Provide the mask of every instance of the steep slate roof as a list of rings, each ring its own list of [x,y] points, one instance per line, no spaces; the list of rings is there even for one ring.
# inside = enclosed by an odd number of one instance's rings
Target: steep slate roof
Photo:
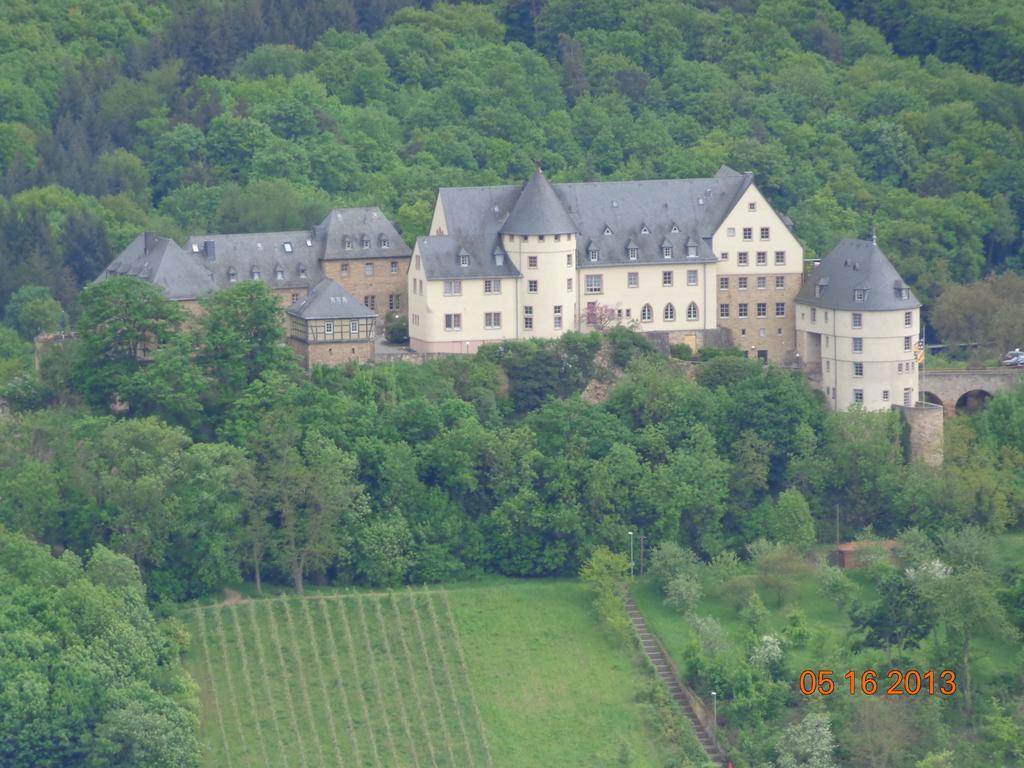
[[[125,248],[96,280],[96,283],[113,276],[133,276],[149,281],[163,288],[168,298],[176,300],[187,300],[199,298],[215,288],[211,273],[189,256],[171,239],[150,233],[142,233]]]
[[[579,265],[588,266],[653,263],[666,264],[716,262],[710,238],[754,179],[750,173],[741,174],[724,166],[714,177],[701,179],[571,183],[550,184],[539,171],[524,187],[510,185],[486,187],[441,188],[438,192],[450,236],[482,265],[495,264],[491,255],[499,242],[499,234],[550,234],[576,232]],[[638,250],[638,260],[629,261],[626,249],[630,239]],[[687,240],[698,246],[695,258],[687,257]],[[661,250],[664,243],[672,247],[672,259],[664,259]],[[502,276],[488,267],[488,271],[466,277]],[[436,274],[426,267],[428,278],[452,277],[457,275]],[[587,252],[591,249],[598,250],[597,260],[591,263]],[[418,240],[421,250],[435,237]],[[561,219],[563,213],[569,217],[569,223]],[[552,191],[560,205],[551,200]],[[649,234],[641,233],[645,225]]]
[[[805,281],[796,298],[796,302],[810,306],[839,310],[876,311],[911,310],[922,306],[875,242],[856,239],[844,239],[826,256]],[[854,300],[854,290],[865,290],[864,301]],[[901,289],[906,289],[908,298],[901,298]],[[814,294],[820,285],[820,297]]]
[[[316,238],[322,242],[320,257],[326,260],[360,260],[370,258],[403,258],[411,255],[411,249],[400,236],[394,226],[377,207],[334,209],[315,229]],[[352,249],[346,249],[343,244],[347,237],[352,241]],[[364,236],[370,241],[368,249],[361,246]],[[388,247],[381,245],[386,239]]]
[[[255,270],[272,289],[309,288],[325,278],[320,261],[333,259],[408,258],[412,252],[379,208],[334,209],[315,229],[284,232],[197,235],[189,238],[183,249],[170,239],[149,233],[141,235],[120,254],[97,280],[115,275],[130,274],[162,286],[168,298],[179,300],[195,299],[211,291],[224,288],[236,281],[252,279]],[[353,239],[353,250],[344,250],[344,239],[347,235]],[[370,239],[370,247],[364,250],[360,244],[364,235]],[[383,237],[389,244],[383,248]]]
[[[306,320],[321,320],[377,318],[376,313],[365,306],[338,283],[328,278],[323,278],[310,292],[304,300],[286,309],[287,314]]]
[[[186,255],[201,264],[212,273],[215,287],[221,289],[232,285],[231,274],[234,269],[235,281],[252,279],[254,267],[260,274],[260,278],[272,288],[292,288],[312,286],[324,277],[318,258],[318,245],[308,230],[286,232],[198,235],[189,238],[185,245]],[[277,266],[283,267],[284,278],[276,279]]]
[[[430,279],[465,279],[489,277],[518,277],[520,274],[502,248],[499,252],[503,254],[502,264],[497,264],[493,250],[489,252],[471,251],[462,247],[456,238],[448,236],[417,237],[416,246],[422,258],[425,272]],[[465,267],[461,266],[461,253],[468,253],[470,263]]]
[[[538,167],[534,175],[523,188],[511,212],[500,231],[505,234],[533,235],[548,234],[567,234],[576,232],[576,225],[562,206],[555,190]]]

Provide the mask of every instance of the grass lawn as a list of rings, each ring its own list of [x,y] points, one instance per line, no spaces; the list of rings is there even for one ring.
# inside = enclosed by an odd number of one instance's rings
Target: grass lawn
[[[202,704],[201,729],[206,765],[230,768],[369,766],[523,766],[611,766],[627,751],[636,766],[662,766],[669,752],[654,730],[651,705],[636,702],[636,694],[649,683],[633,651],[610,643],[598,624],[588,596],[576,581],[495,581],[386,593],[317,590],[306,597],[286,596],[250,600],[231,606],[205,605],[183,611],[194,637],[187,665],[199,685]]]

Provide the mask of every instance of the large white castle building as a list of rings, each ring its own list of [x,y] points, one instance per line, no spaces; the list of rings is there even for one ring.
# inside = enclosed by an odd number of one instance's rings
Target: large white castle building
[[[553,338],[571,330],[594,330],[618,323],[692,347],[733,345],[763,362],[807,367],[812,384],[823,390],[832,408],[845,409],[856,402],[871,410],[916,399],[917,366],[911,359],[918,336],[920,306],[875,244],[847,239],[805,280],[803,251],[786,218],[776,212],[754,184],[753,175],[723,167],[712,178],[620,182],[550,183],[539,168],[524,186],[440,188],[429,234],[416,240],[408,273],[408,310],[411,347],[419,353],[473,353],[483,344],[508,339]]]

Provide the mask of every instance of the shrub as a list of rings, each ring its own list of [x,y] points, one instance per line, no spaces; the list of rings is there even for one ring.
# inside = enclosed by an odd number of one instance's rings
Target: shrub
[[[682,572],[668,582],[664,590],[666,594],[665,603],[670,606],[684,613],[688,613],[694,610],[702,594],[701,584],[692,573]]]
[[[643,335],[623,326],[616,326],[606,334],[611,348],[611,360],[618,367],[625,368],[633,359],[650,355],[655,351],[650,341]]]
[[[705,347],[700,350],[700,359],[703,361],[709,361],[716,358],[725,357],[734,357],[745,358],[745,351],[735,347]]]
[[[663,542],[653,552],[651,556],[651,563],[648,571],[662,590],[667,592],[669,583],[682,574],[689,575],[695,579],[700,565],[700,561],[692,550],[683,547],[673,542]]]
[[[676,359],[683,360],[691,360],[693,357],[693,349],[688,344],[682,343],[670,345],[670,356]]]
[[[408,320],[407,316],[393,315],[387,319],[385,327],[385,337],[388,342],[392,344],[405,344],[409,341]]]

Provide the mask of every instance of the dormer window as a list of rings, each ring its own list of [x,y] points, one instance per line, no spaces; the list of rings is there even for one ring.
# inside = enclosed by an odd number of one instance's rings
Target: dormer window
[[[343,246],[345,250],[353,250],[353,242],[350,238],[346,237],[343,242]]]
[[[293,247],[291,243],[292,242],[285,242],[283,245],[283,249],[285,253],[292,253],[293,251]]]
[[[278,266],[275,270],[275,280],[283,280],[285,277],[285,273],[282,267]]]
[[[298,271],[300,278],[305,278],[307,275],[306,267],[301,265],[300,264]]]
[[[306,246],[308,247],[312,247],[312,239],[307,238],[305,241]]]
[[[469,257],[468,253],[461,253],[459,259],[460,257],[460,266],[465,268],[469,266]]]
[[[661,251],[664,259],[672,259],[673,250],[671,246],[662,246]]]
[[[854,301],[864,301],[866,297],[866,291],[863,289],[854,289]]]
[[[903,300],[909,300],[910,296],[910,289],[905,287],[900,289],[900,298]]]
[[[642,225],[640,232],[645,235],[650,233],[648,228],[646,225]]]
[[[627,247],[627,253],[629,260],[634,261],[638,259],[638,247]]]
[[[363,249],[369,249],[370,247],[370,240],[368,237],[364,236],[361,241],[361,245]]]
[[[670,231],[674,234],[678,234],[680,230],[679,229],[677,225],[673,224]]]
[[[687,254],[688,258],[697,258],[697,246],[690,243],[687,247]]]
[[[597,262],[599,255],[599,250],[592,248],[588,250],[588,258],[590,262]]]
[[[229,282],[237,282],[237,273],[236,269],[232,267],[228,271],[228,276]]]
[[[503,265],[504,259],[504,253],[497,249],[494,253],[495,264],[499,266]]]
[[[604,229],[604,235],[609,236],[613,234],[612,229],[611,231],[610,227],[606,226]]]
[[[199,253],[200,249],[198,243],[193,243],[191,247],[192,253],[197,254]]]
[[[820,298],[822,294],[823,286],[819,284],[815,286],[815,296],[816,298]]]
[[[390,246],[388,238],[382,235],[379,239],[381,249],[382,248],[389,248]]]
[[[260,270],[254,266],[251,271],[251,278],[254,280],[261,280],[261,275]]]

